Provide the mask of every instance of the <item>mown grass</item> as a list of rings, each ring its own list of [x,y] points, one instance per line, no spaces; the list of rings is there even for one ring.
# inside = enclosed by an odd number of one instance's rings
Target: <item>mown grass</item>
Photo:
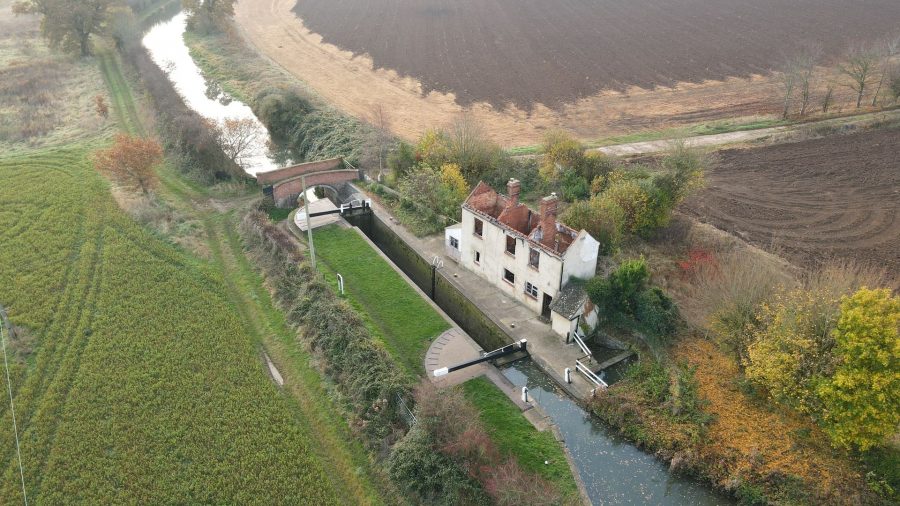
[[[91,168],[85,147],[44,151],[0,159],[0,299],[8,308],[13,322],[39,337],[34,357],[16,357],[12,381],[24,457],[25,481],[30,499],[39,502],[133,503],[158,502],[256,503],[265,497],[279,497],[288,502],[341,503],[334,480],[310,450],[309,435],[296,420],[295,410],[269,379],[234,305],[230,302],[221,273],[164,242],[129,219],[115,204],[104,181]],[[10,426],[0,426],[5,469],[0,486],[0,502],[10,505],[21,500]]]
[[[314,241],[317,257],[331,273],[330,281],[334,281],[336,273],[340,273],[345,281],[345,290],[352,305],[364,315],[370,328],[384,344],[389,353],[413,375],[420,376],[423,370],[423,359],[431,340],[450,327],[448,323],[354,230],[332,226],[314,230]]]
[[[535,473],[557,485],[563,494],[573,496],[578,494],[577,487],[563,449],[550,431],[538,431],[523,415],[518,407],[496,386],[484,377],[478,377],[464,383],[462,387],[466,397],[480,411],[480,418],[491,438],[497,445],[503,454],[515,457],[524,470]]]

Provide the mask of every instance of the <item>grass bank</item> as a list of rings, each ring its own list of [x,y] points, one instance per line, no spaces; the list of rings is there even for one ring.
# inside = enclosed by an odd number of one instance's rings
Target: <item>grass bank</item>
[[[468,381],[462,385],[466,398],[480,411],[480,418],[492,439],[504,454],[515,457],[524,470],[534,473],[555,484],[564,495],[574,498],[579,493],[563,449],[549,430],[539,431],[525,418],[518,407],[496,386],[484,377],[479,377]]]
[[[335,226],[331,226],[313,231],[317,256],[330,273],[329,281],[335,281],[337,272],[343,276],[349,301],[365,317],[368,327],[383,343],[392,356],[405,367],[408,373],[416,377],[422,375],[424,355],[431,341],[450,326],[436,310],[415,290],[354,230]]]

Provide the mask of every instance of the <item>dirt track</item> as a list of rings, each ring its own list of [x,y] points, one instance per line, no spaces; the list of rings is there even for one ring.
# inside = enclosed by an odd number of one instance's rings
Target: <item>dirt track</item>
[[[785,255],[797,264],[808,266],[833,258],[854,260],[883,266],[898,274],[900,269],[900,129],[867,132],[753,149],[723,151],[721,163],[708,177],[709,187],[681,207],[687,213],[726,231],[736,234],[754,244]]]

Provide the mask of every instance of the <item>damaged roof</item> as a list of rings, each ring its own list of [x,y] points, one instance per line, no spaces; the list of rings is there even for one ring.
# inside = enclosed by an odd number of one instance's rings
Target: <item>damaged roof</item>
[[[558,256],[563,254],[577,237],[578,232],[554,220],[553,241],[544,241],[544,233],[540,214],[519,202],[514,203],[511,199],[504,195],[498,193],[481,180],[473,190],[462,206],[480,215],[508,231],[521,236],[535,246]]]

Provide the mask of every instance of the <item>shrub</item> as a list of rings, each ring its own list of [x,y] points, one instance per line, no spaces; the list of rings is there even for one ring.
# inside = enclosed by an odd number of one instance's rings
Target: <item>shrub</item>
[[[675,332],[678,319],[677,308],[669,297],[658,287],[652,287],[639,293],[636,298],[634,317],[648,333],[658,336],[668,335]]]
[[[608,278],[595,277],[588,281],[586,289],[592,302],[596,305],[601,315],[624,315],[630,317],[634,315],[638,296],[646,287],[649,276],[649,271],[644,260],[629,260],[622,263],[616,271],[612,272]]]
[[[888,289],[872,290],[864,288],[842,300],[839,320],[833,334],[838,364],[833,374],[817,387],[824,408],[823,427],[836,444],[847,447],[853,446],[866,450],[885,441],[889,437],[895,434],[900,423],[900,361],[900,335],[897,330],[900,323],[900,297],[892,296]]]
[[[587,201],[577,201],[567,207],[560,217],[561,221],[576,230],[584,229],[600,242],[601,254],[610,254],[615,251],[620,244],[624,233],[625,221],[625,213],[614,200],[604,197],[594,197]]]
[[[543,154],[541,160],[540,173],[545,182],[554,182],[558,180],[561,170],[573,168],[582,161],[584,154],[584,148],[581,143],[563,131],[551,131],[544,136],[542,147]]]
[[[422,426],[416,424],[394,448],[388,461],[388,476],[408,494],[415,498],[422,504],[450,505],[463,504],[483,504],[489,502],[484,492],[477,482],[468,476],[447,456],[435,449],[435,443],[430,433]]]
[[[831,350],[835,344],[832,332],[839,316],[836,301],[833,297],[823,291],[811,291],[798,288],[779,292],[770,303],[764,303],[759,307],[756,317],[760,322],[759,327],[753,334],[754,342],[748,347],[748,359],[745,365],[747,377],[765,388],[773,400],[808,414],[820,413],[820,406],[815,393],[815,386],[831,367]]]
[[[400,142],[397,147],[388,155],[387,162],[388,167],[395,181],[398,181],[405,177],[414,167],[416,163],[416,159],[415,150],[412,145],[405,142]]]
[[[587,181],[574,169],[564,169],[560,174],[560,183],[561,198],[565,201],[576,201],[588,198],[590,195],[590,186]]]

